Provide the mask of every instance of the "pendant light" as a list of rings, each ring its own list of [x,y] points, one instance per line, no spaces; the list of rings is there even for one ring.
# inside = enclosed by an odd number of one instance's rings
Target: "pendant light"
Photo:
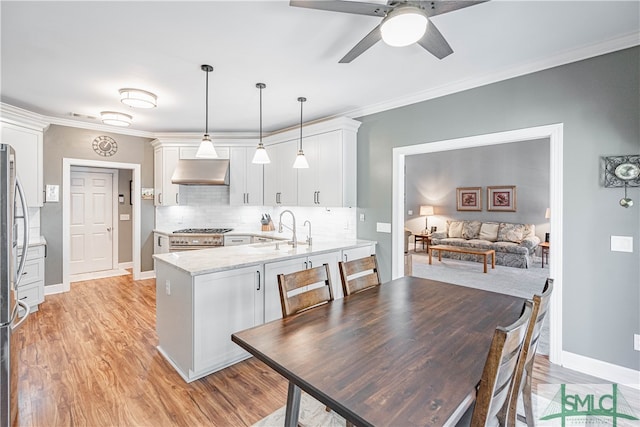
[[[205,133],[202,140],[196,153],[196,158],[219,158],[208,133],[208,81],[209,73],[213,71],[213,67],[205,64],[206,65],[201,65],[201,69],[206,72],[206,86],[205,129]]]
[[[304,97],[299,97],[298,100],[300,103],[300,145],[293,167],[297,169],[302,168],[309,168],[309,165],[305,156],[303,152],[302,145],[302,135],[303,113],[303,104],[307,99]]]
[[[259,143],[257,147],[253,158],[252,163],[257,164],[266,164],[270,163],[270,159],[262,141],[262,90],[267,86],[263,83],[257,83],[256,86],[260,91],[260,136]]]

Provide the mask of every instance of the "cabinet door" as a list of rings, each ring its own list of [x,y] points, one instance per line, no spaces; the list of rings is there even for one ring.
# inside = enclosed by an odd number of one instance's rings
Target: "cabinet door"
[[[357,259],[364,258],[373,254],[375,254],[375,249],[374,245],[370,245],[366,246],[358,247],[356,248],[346,249],[342,251],[342,261],[344,262],[351,261]]]
[[[318,180],[319,172],[322,167],[319,162],[318,155],[319,135],[315,135],[304,138],[303,145],[305,156],[309,165],[308,169],[298,169],[298,206],[318,206],[316,202],[318,187]]]
[[[169,253],[169,237],[163,234],[158,233],[154,233],[154,254],[162,254]]]
[[[260,265],[194,277],[194,293],[193,297],[194,311],[193,327],[194,335],[193,371],[197,374],[201,370],[223,365],[244,358],[247,354],[243,349],[231,341],[230,334],[262,324],[263,320],[263,284],[261,278],[262,271]]]
[[[230,150],[230,169],[229,174],[230,184],[230,205],[235,206],[246,205],[246,184],[247,170],[246,151],[244,147],[232,147]]]
[[[247,205],[256,206],[264,206],[263,196],[264,186],[264,181],[263,177],[264,173],[264,166],[261,164],[253,164],[252,162],[255,149],[253,148],[245,148],[246,152],[246,177],[245,184],[246,182]]]
[[[264,298],[264,319],[265,323],[282,318],[282,312],[277,277],[278,274],[288,274],[303,270],[307,267],[307,258],[296,258],[296,259],[280,261],[271,263],[266,263],[264,267],[264,285],[265,289]]]
[[[43,207],[43,132],[6,123],[1,123],[1,130],[0,143],[8,143],[14,148],[16,157],[17,174],[25,191],[27,205],[30,207]]]
[[[267,147],[271,159],[271,163],[264,166],[264,205],[274,205],[297,206],[297,169],[292,168],[297,153],[296,140],[286,142],[269,146]]]
[[[179,185],[171,183],[171,179],[177,165],[179,158],[179,151],[178,147],[159,147],[154,152],[154,171],[155,203],[156,206],[174,206],[179,204],[178,196],[179,190]]]
[[[311,268],[318,267],[326,263],[329,265],[332,288],[335,300],[343,297],[342,285],[341,285],[338,267],[338,262],[340,259],[340,252],[332,252],[328,253],[310,256],[308,258],[308,267]]]
[[[317,183],[316,188],[317,193],[315,196],[316,205],[322,206],[337,207],[343,206],[343,164],[341,131],[335,131],[319,135],[316,150],[316,155],[318,163]]]

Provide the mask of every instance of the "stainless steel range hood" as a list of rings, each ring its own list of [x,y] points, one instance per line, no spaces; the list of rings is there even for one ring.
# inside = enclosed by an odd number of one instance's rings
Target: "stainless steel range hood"
[[[229,159],[182,159],[179,160],[171,180],[173,184],[192,185],[229,185]]]

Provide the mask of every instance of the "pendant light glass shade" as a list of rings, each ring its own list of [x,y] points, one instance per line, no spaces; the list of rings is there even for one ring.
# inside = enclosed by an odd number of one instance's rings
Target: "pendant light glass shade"
[[[428,20],[425,14],[420,8],[413,6],[405,6],[403,7],[398,7],[391,11],[384,19],[380,27],[381,36],[384,42],[391,46],[398,47],[407,46],[420,40],[425,33],[428,24]]]
[[[260,136],[259,134],[260,139],[253,158],[251,163],[258,164],[270,164],[270,159],[262,141],[262,90],[267,86],[263,83],[257,83],[256,86],[260,91]]]
[[[304,168],[309,168],[309,165],[302,148],[302,136],[303,114],[303,104],[307,99],[304,97],[299,97],[298,100],[300,103],[300,147],[293,165],[293,168],[297,169]]]
[[[132,116],[123,113],[108,111],[102,111],[101,114],[101,119],[104,124],[122,127],[127,127],[131,124],[132,120]]]
[[[138,108],[153,108],[157,106],[157,96],[150,92],[138,89],[129,88],[119,89],[119,91],[122,103],[131,107]]]
[[[218,156],[209,134],[208,133],[208,77],[210,72],[213,71],[213,67],[205,64],[206,65],[201,65],[201,69],[206,72],[206,85],[205,108],[205,133],[202,140],[196,153],[196,158],[218,158]]]

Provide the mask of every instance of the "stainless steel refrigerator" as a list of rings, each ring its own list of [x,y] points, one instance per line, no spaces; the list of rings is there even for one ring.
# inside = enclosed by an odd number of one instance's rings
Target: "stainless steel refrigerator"
[[[13,148],[7,144],[0,144],[0,275],[0,406],[0,427],[13,426],[17,423],[18,403],[17,382],[18,376],[16,346],[12,337],[15,330],[25,321],[29,314],[29,306],[18,299],[18,284],[23,272],[28,244],[28,213],[24,193],[16,175],[16,160]],[[18,236],[22,237],[19,245]]]

